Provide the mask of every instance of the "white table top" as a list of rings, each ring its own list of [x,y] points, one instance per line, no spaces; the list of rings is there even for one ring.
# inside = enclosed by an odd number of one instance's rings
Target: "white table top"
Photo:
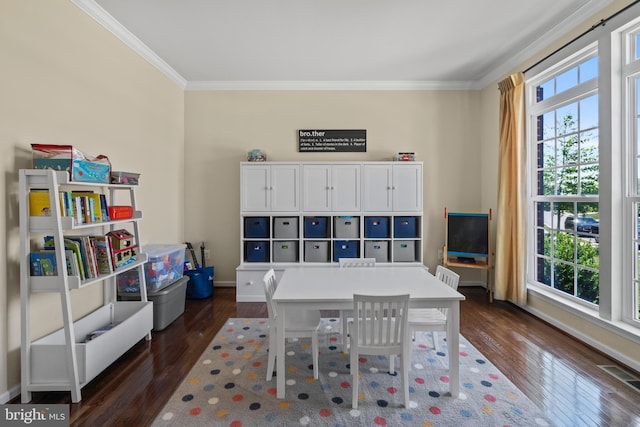
[[[437,279],[424,268],[419,266],[391,266],[348,268],[307,267],[302,266],[286,268],[273,297],[277,303],[290,303],[310,301],[317,303],[324,301],[328,303],[339,301],[352,301],[354,292],[373,295],[384,295],[409,293],[412,302],[416,303],[429,301],[431,306],[437,306],[437,301],[448,302],[464,300],[464,296]]]

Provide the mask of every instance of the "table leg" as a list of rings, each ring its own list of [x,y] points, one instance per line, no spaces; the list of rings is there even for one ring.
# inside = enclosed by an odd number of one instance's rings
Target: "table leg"
[[[277,317],[277,343],[276,368],[277,390],[277,398],[282,400],[285,396],[285,378],[286,374],[285,367],[285,335],[284,333],[285,329],[286,307],[284,304],[280,304]]]
[[[452,397],[459,397],[459,388],[460,384],[459,371],[459,323],[460,319],[459,306],[459,301],[454,301],[452,306],[448,311],[448,320],[447,337],[449,352],[449,370],[450,390]]]

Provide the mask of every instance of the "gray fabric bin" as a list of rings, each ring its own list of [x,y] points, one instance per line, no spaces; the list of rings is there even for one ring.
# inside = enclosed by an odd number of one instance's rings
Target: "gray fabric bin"
[[[304,248],[304,262],[329,262],[329,252],[328,250],[329,246],[327,241],[305,241]]]
[[[416,261],[415,241],[393,241],[393,258],[394,262],[412,262]]]
[[[298,217],[276,217],[272,220],[274,221],[273,228],[273,237],[276,239],[283,239],[290,238],[288,239],[298,238],[299,228],[299,221]]]
[[[298,241],[278,241],[273,243],[273,249],[272,254],[273,258],[273,262],[298,262]]]
[[[336,217],[334,220],[334,238],[346,239],[357,238],[359,237],[359,217]]]
[[[365,258],[375,258],[376,262],[389,262],[389,258],[388,249],[389,248],[388,241],[365,241]]]

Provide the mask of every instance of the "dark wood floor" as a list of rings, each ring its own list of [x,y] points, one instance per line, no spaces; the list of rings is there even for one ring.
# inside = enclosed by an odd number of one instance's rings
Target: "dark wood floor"
[[[459,288],[467,298],[461,305],[461,333],[559,426],[640,426],[640,393],[615,379],[596,366],[616,364],[613,360],[568,336],[511,304],[497,301],[489,305],[484,290],[477,288]],[[72,426],[145,426],[150,424],[228,317],[267,317],[264,303],[235,303],[235,288],[216,288],[214,298],[203,300],[187,300],[185,313],[163,331],[153,333],[151,342],[141,341],[108,369],[82,389],[82,402],[70,406]],[[32,403],[70,403],[69,392],[33,393]]]

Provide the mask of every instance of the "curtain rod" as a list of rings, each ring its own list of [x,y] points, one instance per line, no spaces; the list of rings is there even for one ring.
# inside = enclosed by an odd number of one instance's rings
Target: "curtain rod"
[[[573,43],[592,31],[601,26],[605,26],[607,22],[625,11],[640,1],[640,0],[636,0],[631,3],[622,9],[610,16],[606,18],[601,20],[582,33],[554,51],[532,65],[523,71],[524,74],[529,71],[533,68],[540,64],[560,51]]]

